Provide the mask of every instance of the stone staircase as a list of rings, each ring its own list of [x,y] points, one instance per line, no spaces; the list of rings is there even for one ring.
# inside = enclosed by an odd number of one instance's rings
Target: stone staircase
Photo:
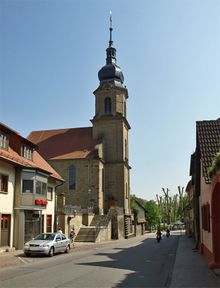
[[[89,227],[94,227],[92,226],[96,227],[98,225],[106,219],[106,215],[94,215],[94,216],[91,222]]]
[[[95,227],[85,226],[83,227],[81,227],[79,231],[74,240],[76,242],[95,242],[96,238],[96,229]]]
[[[89,226],[82,226],[79,231],[74,240],[76,242],[96,242],[96,240],[98,233],[102,227],[103,226],[105,226],[106,219],[106,215],[94,215],[94,216]]]

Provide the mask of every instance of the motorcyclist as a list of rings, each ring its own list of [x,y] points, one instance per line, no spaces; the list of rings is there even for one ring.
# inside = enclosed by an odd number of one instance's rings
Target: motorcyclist
[[[166,234],[166,236],[169,237],[170,235],[170,231],[167,227]]]
[[[158,242],[161,240],[162,233],[161,232],[159,228],[158,229],[156,233],[156,238]]]

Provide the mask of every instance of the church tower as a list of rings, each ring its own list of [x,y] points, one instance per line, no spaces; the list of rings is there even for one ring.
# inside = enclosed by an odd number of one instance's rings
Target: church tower
[[[104,206],[105,212],[112,206],[122,208],[125,215],[130,215],[130,172],[128,146],[128,133],[130,126],[127,120],[126,109],[126,102],[128,98],[128,91],[124,85],[124,78],[121,68],[116,63],[116,50],[113,46],[112,35],[112,20],[110,16],[110,36],[109,45],[106,51],[106,64],[102,67],[98,73],[100,83],[98,88],[94,91],[95,99],[95,115],[92,120],[93,128],[93,138],[103,144],[103,159],[104,165],[103,178]]]

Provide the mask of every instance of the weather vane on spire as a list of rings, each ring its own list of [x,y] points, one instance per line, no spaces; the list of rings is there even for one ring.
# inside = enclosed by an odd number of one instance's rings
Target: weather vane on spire
[[[109,27],[110,32],[110,36],[109,47],[111,47],[113,43],[112,38],[112,29],[113,31],[112,24],[112,13],[110,10],[110,29]]]

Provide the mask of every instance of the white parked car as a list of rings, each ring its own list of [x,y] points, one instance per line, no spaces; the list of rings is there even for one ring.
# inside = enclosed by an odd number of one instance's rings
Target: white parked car
[[[24,253],[26,256],[30,256],[32,254],[43,254],[47,255],[51,257],[56,253],[63,252],[68,253],[70,250],[70,239],[67,238],[64,234],[60,233],[41,233],[33,239],[25,243],[24,248]]]

